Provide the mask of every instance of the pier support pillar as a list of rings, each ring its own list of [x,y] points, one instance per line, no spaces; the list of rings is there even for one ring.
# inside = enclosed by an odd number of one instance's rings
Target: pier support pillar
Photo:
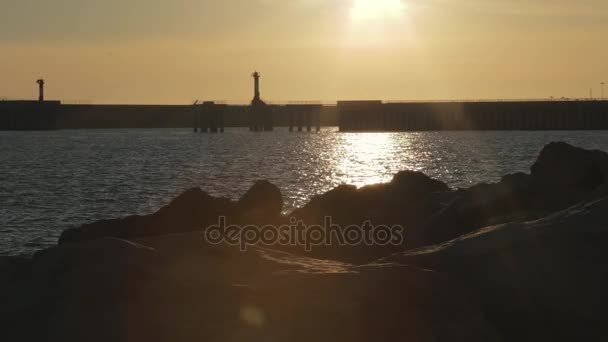
[[[311,132],[312,128],[312,112],[309,110],[308,110],[305,115],[306,121],[307,132]]]
[[[293,132],[294,128],[294,114],[292,110],[289,110],[288,114],[289,116],[289,131],[292,132]]]
[[[303,115],[301,111],[298,111],[297,120],[298,132],[302,132],[303,130]]]
[[[321,129],[321,120],[320,115],[321,117],[320,109],[319,109],[315,111],[315,118],[316,130],[318,133]]]

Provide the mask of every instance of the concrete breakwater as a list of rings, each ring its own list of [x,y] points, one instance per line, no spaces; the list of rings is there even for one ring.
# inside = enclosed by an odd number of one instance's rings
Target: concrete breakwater
[[[0,101],[0,130],[84,129],[89,128],[193,128],[206,131],[217,131],[224,127],[260,127],[263,121],[264,130],[270,130],[274,127],[289,127],[293,130],[309,130],[323,126],[339,126],[341,131],[349,132],[366,131],[431,131],[456,130],[608,130],[608,101],[574,100],[551,101],[410,102],[404,103],[384,103],[380,101],[339,101],[337,106],[312,104],[288,105],[267,105],[262,110],[243,105],[220,105],[209,102],[199,105],[84,105],[62,104],[58,101]]]
[[[348,101],[338,102],[339,124],[341,131],[432,131],[455,130],[608,130],[608,101],[575,100],[560,100],[558,101],[528,101],[430,102],[386,103],[379,101]]]
[[[137,105],[96,105],[62,104],[58,101],[0,101],[0,130],[41,130],[64,129],[147,128],[205,128],[212,129],[215,121],[226,127],[250,127],[254,113],[249,106],[239,105]],[[291,123],[296,125],[300,122],[297,115],[295,123],[290,121],[294,118],[289,114],[294,111],[292,106],[269,105],[267,109],[271,115],[272,124],[277,127],[288,127]],[[336,106],[316,106],[319,111],[317,117],[320,121],[315,121],[312,125],[337,126],[338,121]],[[209,120],[218,116],[218,120]]]

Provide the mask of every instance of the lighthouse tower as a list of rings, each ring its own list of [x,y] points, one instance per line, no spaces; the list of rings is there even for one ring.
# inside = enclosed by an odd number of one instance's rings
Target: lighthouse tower
[[[45,82],[44,79],[40,79],[36,82],[39,86],[39,102],[44,102],[44,86]]]
[[[263,100],[261,100],[260,91],[260,78],[261,76],[259,72],[255,71],[252,75],[254,79],[254,97],[252,101],[252,106],[256,107],[259,106],[264,106],[265,104]]]
[[[261,76],[259,72],[255,71],[252,75],[254,79],[254,97],[251,103],[250,116],[250,130],[255,131],[272,131],[274,127],[274,122],[273,117],[270,106],[267,106],[265,102],[261,99],[260,92],[260,83],[259,81]]]

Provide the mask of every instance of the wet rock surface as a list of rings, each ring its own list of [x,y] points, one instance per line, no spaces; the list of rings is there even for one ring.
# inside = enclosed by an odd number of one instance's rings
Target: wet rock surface
[[[191,233],[164,237],[152,237],[139,241],[142,245],[114,239],[106,239],[74,245],[66,244],[38,255],[34,261],[33,280],[37,283],[28,291],[35,301],[23,303],[21,321],[36,326],[35,330],[12,330],[12,336],[21,340],[72,341],[140,341],[144,340],[167,341],[211,340],[216,341],[337,341],[402,340],[417,341],[480,340],[499,341],[498,335],[486,321],[474,295],[458,284],[433,271],[397,264],[359,265],[304,257],[269,249],[254,248],[246,253],[224,246],[207,246],[190,242],[197,239]]]
[[[405,252],[381,259],[381,263],[402,263],[435,270],[453,279],[458,279],[465,283],[467,288],[478,294],[487,320],[508,340],[544,340],[563,341],[575,339],[597,340],[604,335],[606,298],[604,294],[608,279],[608,272],[604,266],[608,259],[608,197],[600,200],[578,205],[536,221],[521,223],[511,223],[488,227],[445,243]]]

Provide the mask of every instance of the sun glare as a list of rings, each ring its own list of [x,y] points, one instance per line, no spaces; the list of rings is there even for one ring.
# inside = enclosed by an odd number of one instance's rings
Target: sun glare
[[[401,0],[355,0],[351,12],[351,18],[355,21],[388,19],[401,17],[406,6]]]

